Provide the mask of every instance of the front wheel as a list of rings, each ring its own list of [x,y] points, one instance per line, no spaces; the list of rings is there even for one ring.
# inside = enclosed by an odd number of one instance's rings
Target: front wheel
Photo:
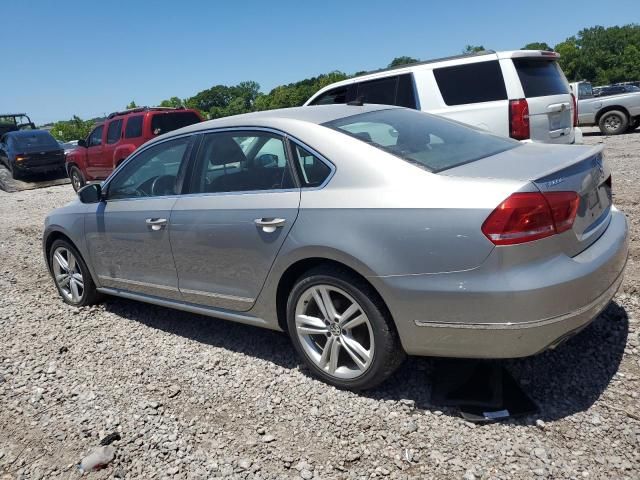
[[[396,330],[384,304],[375,291],[363,280],[343,269],[331,267],[323,267],[309,271],[297,281],[289,296],[287,306],[287,318],[289,334],[298,353],[316,376],[337,387],[358,390],[371,388],[383,382],[398,368],[405,356],[400,344]]]
[[[601,132],[606,135],[618,135],[624,133],[627,129],[629,123],[629,119],[625,113],[620,111],[613,110],[603,114],[599,121],[599,128]]]
[[[91,305],[98,302],[102,296],[97,291],[87,266],[79,253],[73,245],[64,239],[60,239],[53,242],[49,252],[49,260],[54,281],[60,295],[65,302],[74,306],[84,306]]]

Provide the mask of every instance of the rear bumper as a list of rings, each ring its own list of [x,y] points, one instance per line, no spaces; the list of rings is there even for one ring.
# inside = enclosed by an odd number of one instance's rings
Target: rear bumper
[[[621,212],[613,209],[609,225],[600,238],[584,251],[574,257],[563,255],[504,268],[499,261],[489,259],[482,266],[470,271],[428,275],[417,275],[376,278],[383,283],[378,286],[393,316],[405,351],[413,355],[477,358],[512,358],[532,355],[554,346],[586,326],[606,307],[620,286],[627,257],[629,238],[627,220]]]

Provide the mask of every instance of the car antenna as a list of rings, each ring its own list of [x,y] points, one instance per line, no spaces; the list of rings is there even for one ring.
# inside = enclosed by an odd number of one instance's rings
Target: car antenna
[[[364,96],[360,96],[356,98],[356,99],[346,103],[348,104],[346,105],[353,106],[363,106],[364,104]]]

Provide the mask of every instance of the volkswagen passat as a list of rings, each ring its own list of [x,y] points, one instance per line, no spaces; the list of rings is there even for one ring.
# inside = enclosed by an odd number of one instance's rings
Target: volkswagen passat
[[[406,354],[482,358],[506,358],[532,355],[554,346],[586,326],[609,302],[621,283],[629,246],[626,217],[612,205],[610,170],[603,159],[602,147],[525,145],[414,110],[376,105],[331,105],[247,114],[197,124],[157,138],[137,150],[101,185],[90,185],[79,191],[79,200],[54,211],[47,217],[43,242],[47,262],[62,300],[77,307],[96,302],[104,293],[267,328],[288,331],[297,351],[317,376],[334,385],[356,389],[372,387],[390,375]]]

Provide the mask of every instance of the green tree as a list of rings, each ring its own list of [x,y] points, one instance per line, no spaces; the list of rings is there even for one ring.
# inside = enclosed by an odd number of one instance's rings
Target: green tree
[[[57,139],[66,142],[72,140],[77,140],[86,138],[95,124],[93,120],[84,121],[80,118],[74,115],[71,120],[55,122],[49,132]]]
[[[481,45],[468,45],[470,44],[466,45],[462,52],[464,54],[470,54],[480,52],[485,50],[485,47]]]
[[[133,99],[126,107],[126,109],[132,109],[137,108],[137,105]]]
[[[160,102],[159,106],[162,107],[166,107],[177,108],[183,106],[184,104],[183,100],[175,96],[168,99],[164,100]]]
[[[525,45],[522,49],[527,50],[536,50],[549,51],[553,51],[553,47],[552,49],[546,42],[533,42]]]
[[[390,68],[398,66],[411,64],[419,62],[420,60],[412,57],[406,56],[399,56],[401,57],[396,57],[389,63],[388,68]]]

